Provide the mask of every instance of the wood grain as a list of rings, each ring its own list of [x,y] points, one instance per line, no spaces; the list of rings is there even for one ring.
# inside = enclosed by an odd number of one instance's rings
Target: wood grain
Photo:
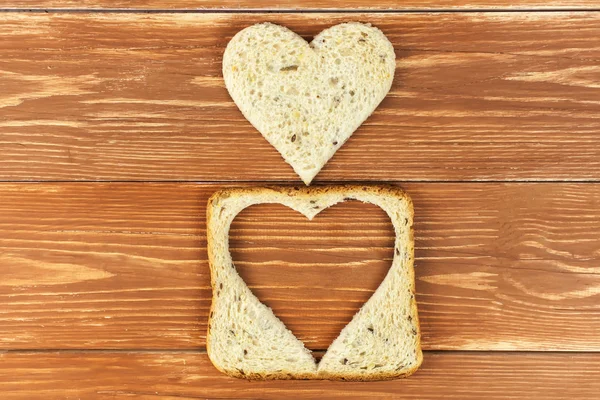
[[[3,272],[0,281],[0,346],[4,349],[203,349],[210,295],[205,236],[204,207],[209,196],[221,186],[208,184],[90,183],[23,184],[0,184],[0,263]],[[600,235],[600,184],[411,183],[405,185],[415,204],[417,298],[421,317],[424,348],[444,350],[525,350],[600,351]],[[231,230],[234,259],[253,289],[282,316],[298,336],[312,349],[324,349],[389,268],[385,261],[391,242],[390,222],[375,208],[350,202],[327,210],[313,223],[285,208],[258,206],[241,213]],[[322,303],[316,308],[313,295]],[[325,280],[331,291],[323,290]]]
[[[390,219],[382,209],[374,205],[351,201],[323,211],[312,221],[282,205],[255,205],[241,212],[231,226],[230,244],[232,256],[241,275],[261,301],[271,307],[288,328],[299,337],[303,337],[306,344],[316,349],[326,349],[378,287],[391,266],[394,248],[394,232]],[[304,302],[303,310],[294,311],[296,302]]]
[[[225,0],[221,1],[213,0],[6,0],[3,4],[3,8],[40,8],[99,9],[150,9],[154,10],[185,9],[189,10],[208,9],[292,9],[296,10],[317,9],[325,9],[398,10],[432,10],[455,9],[480,9],[484,8],[497,9],[595,9],[599,4],[593,0],[500,0],[409,0],[400,2],[392,0],[365,1],[361,0],[330,1],[320,0],[281,0],[276,2],[243,0]]]
[[[271,180],[299,181],[293,171],[240,114],[224,88],[220,70],[222,53],[228,40],[243,27],[266,20],[287,25],[307,38],[334,24],[349,20],[369,21],[381,28],[393,43],[398,57],[395,82],[389,97],[318,175],[317,181],[350,180],[554,180],[575,181],[600,179],[600,121],[598,117],[600,69],[600,13],[495,13],[356,14],[259,14],[212,13],[196,14],[77,13],[51,14],[0,13],[0,159],[0,180],[188,180],[211,181]]]
[[[205,354],[192,352],[148,353],[103,353],[76,352],[72,353],[0,353],[0,384],[3,389],[3,400],[43,398],[48,399],[190,399],[279,399],[283,398],[306,399],[441,399],[479,400],[483,399],[585,399],[596,400],[600,387],[600,354],[590,354],[448,353],[425,353],[423,366],[410,378],[395,381],[362,383],[315,381],[282,381],[251,382],[227,377],[213,368]]]

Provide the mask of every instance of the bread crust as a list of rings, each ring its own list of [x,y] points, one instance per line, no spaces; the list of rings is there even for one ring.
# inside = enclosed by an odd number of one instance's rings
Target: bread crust
[[[414,229],[412,223],[409,230],[410,256],[408,263],[409,282],[411,294],[410,307],[414,325],[417,331],[416,340],[416,353],[417,361],[408,369],[390,373],[383,372],[379,373],[359,374],[340,374],[321,371],[314,373],[304,374],[291,371],[274,373],[264,373],[248,372],[237,369],[225,369],[212,357],[211,346],[211,323],[215,305],[215,257],[213,245],[216,239],[211,228],[207,229],[208,257],[211,273],[212,300],[209,315],[206,339],[207,352],[210,360],[219,371],[232,377],[251,380],[272,380],[307,379],[349,381],[373,381],[390,380],[410,376],[419,368],[423,360],[420,323],[418,316],[415,292],[414,259]],[[381,195],[391,195],[407,202],[410,221],[414,221],[414,211],[412,199],[404,190],[397,186],[386,184],[382,185],[364,184],[345,184],[347,185],[321,186],[287,186],[241,187],[232,187],[219,190],[210,197],[207,204],[207,227],[210,228],[214,217],[213,212],[214,204],[228,198],[261,195],[281,194],[309,199],[330,194],[338,194],[344,196],[359,192]],[[324,207],[320,212],[329,207]],[[349,199],[344,198],[343,202]]]

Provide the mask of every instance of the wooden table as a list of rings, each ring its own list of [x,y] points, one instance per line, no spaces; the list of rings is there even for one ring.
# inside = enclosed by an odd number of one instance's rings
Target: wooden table
[[[323,398],[492,399],[600,399],[600,13],[594,0],[412,0],[402,3],[390,0],[333,2],[284,0],[275,6],[265,1],[157,0],[4,0],[0,17],[0,390],[2,399],[232,399]],[[405,187],[415,202],[417,297],[423,330],[424,364],[414,376],[404,380],[370,383],[343,383],[320,381],[250,382],[228,378],[212,368],[204,349],[210,290],[206,254],[205,205],[209,196],[221,186],[300,182],[297,176],[242,116],[226,92],[220,71],[223,49],[237,30],[262,20],[283,24],[309,38],[330,25],[349,20],[371,22],[382,29],[394,45],[397,56],[396,78],[389,96],[317,177],[315,184],[343,182],[390,182]],[[233,222],[231,244],[238,268],[251,287],[311,349],[322,352],[375,288],[389,267],[392,251],[392,227],[380,209],[350,202],[327,210],[313,222],[281,206],[256,206],[245,211]]]

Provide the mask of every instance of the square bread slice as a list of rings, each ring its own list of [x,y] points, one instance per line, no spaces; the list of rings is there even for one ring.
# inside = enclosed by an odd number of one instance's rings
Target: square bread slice
[[[401,189],[391,186],[361,186],[233,188],[218,191],[209,200],[207,210],[207,237],[213,299],[209,317],[207,337],[207,351],[210,359],[217,369],[231,376],[250,379],[321,379],[365,381],[392,379],[410,375],[420,366],[422,359],[419,322],[415,297],[413,219],[412,201]],[[379,287],[333,342],[318,364],[310,352],[274,314],[271,309],[259,301],[236,271],[229,249],[229,231],[231,223],[239,212],[252,205],[264,203],[278,203],[300,212],[310,220],[323,210],[337,203],[349,200],[357,200],[379,206],[386,212],[392,223],[396,234],[394,256],[390,269]]]

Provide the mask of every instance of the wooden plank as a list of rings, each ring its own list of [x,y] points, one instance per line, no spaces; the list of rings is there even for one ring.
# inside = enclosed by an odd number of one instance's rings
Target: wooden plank
[[[406,379],[384,382],[363,383],[316,381],[248,381],[230,378],[220,373],[213,367],[205,354],[192,352],[146,353],[91,353],[87,352],[61,353],[0,353],[0,384],[3,390],[3,399],[61,398],[128,399],[225,399],[279,399],[283,398],[306,399],[352,399],[356,398],[389,399],[483,399],[596,399],[600,390],[600,354],[520,353],[425,353],[423,365],[416,374]]]
[[[203,348],[210,295],[204,223],[205,203],[219,185],[119,183],[22,184],[0,184],[0,346],[4,349],[107,349]],[[413,183],[405,185],[415,204],[417,295],[425,349],[480,350],[545,350],[600,351],[600,235],[600,184]],[[327,210],[311,223],[286,208],[258,206],[246,211],[235,220],[231,234],[234,259],[251,286],[311,349],[324,349],[374,288],[387,269],[392,235],[387,218],[374,207],[349,203]]]
[[[317,177],[317,181],[350,180],[600,180],[599,65],[600,13],[510,13],[374,14],[237,14],[233,13],[183,14],[90,13],[60,14],[0,13],[0,46],[0,180],[299,180],[291,169],[242,116],[225,91],[220,70],[222,53],[229,38],[244,27],[265,20],[283,24],[308,37],[331,25],[349,20],[370,21],[382,29],[394,44],[398,58],[396,78],[390,95]]]
[[[34,8],[83,9],[141,9],[161,10],[178,9],[194,10],[203,9],[291,9],[295,10],[312,9],[325,9],[398,10],[414,10],[477,9],[487,8],[492,9],[596,9],[598,5],[594,0],[474,0],[441,0],[437,1],[427,0],[409,0],[400,2],[391,0],[366,1],[362,0],[333,1],[317,0],[282,0],[275,3],[264,0],[255,1],[245,0],[141,0],[7,0],[3,8],[23,8],[30,9]]]

